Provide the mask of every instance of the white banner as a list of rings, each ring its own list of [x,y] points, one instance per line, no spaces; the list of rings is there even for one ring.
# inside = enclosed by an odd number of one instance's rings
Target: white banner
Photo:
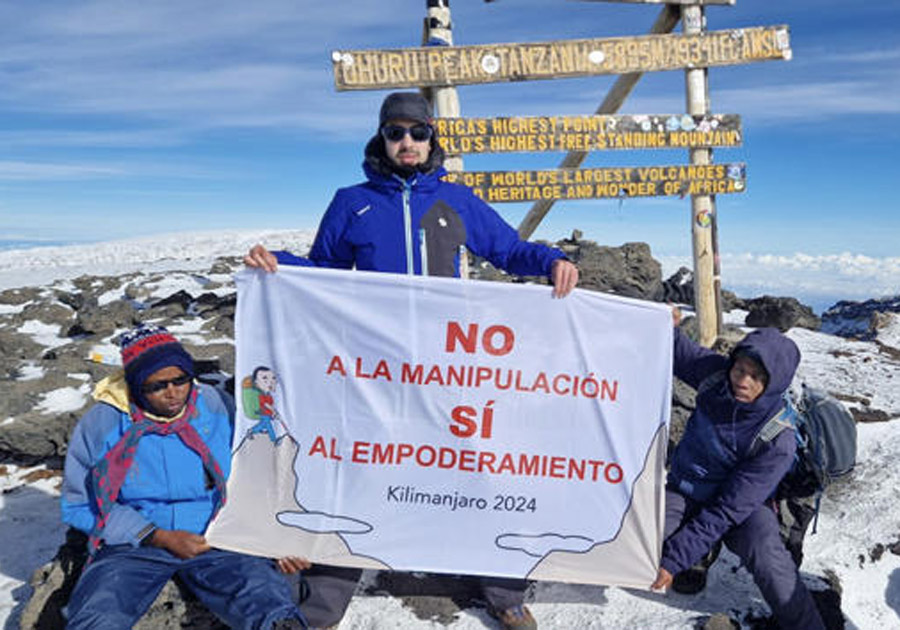
[[[664,467],[671,388],[672,320],[667,306],[580,290],[563,299],[552,299],[549,287],[282,266],[275,275],[250,270],[238,274],[236,389],[237,421],[228,502],[207,534],[212,545],[273,557],[296,555],[327,564],[375,568],[505,576],[647,588],[656,576],[662,539]]]

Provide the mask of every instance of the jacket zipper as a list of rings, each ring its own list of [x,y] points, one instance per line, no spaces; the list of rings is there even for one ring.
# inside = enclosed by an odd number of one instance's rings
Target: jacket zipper
[[[403,188],[402,192],[403,210],[404,228],[407,274],[414,275],[413,246],[412,221],[410,204],[411,188],[411,183],[398,177],[401,180]]]
[[[429,276],[428,265],[428,254],[427,247],[426,232],[424,228],[419,228],[418,232],[419,240],[419,248],[421,272],[421,276]]]

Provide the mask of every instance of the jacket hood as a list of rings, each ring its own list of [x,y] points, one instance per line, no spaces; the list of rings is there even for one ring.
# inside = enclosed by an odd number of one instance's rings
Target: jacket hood
[[[369,176],[369,170],[391,179],[395,173],[405,179],[407,179],[416,173],[433,174],[442,168],[445,157],[445,153],[437,140],[437,136],[433,133],[430,143],[430,152],[426,162],[414,169],[399,167],[389,160],[384,150],[384,140],[378,132],[366,144],[364,155],[364,170]]]
[[[795,343],[774,328],[763,328],[751,332],[733,350],[720,379],[711,387],[705,391],[698,392],[697,407],[702,407],[715,423],[741,423],[735,430],[743,436],[738,440],[748,443],[760,425],[776,414],[783,404],[783,395],[789,388],[800,359],[800,353]],[[743,403],[736,400],[731,389],[729,373],[736,357],[742,354],[748,355],[761,364],[768,374],[768,381],[762,394],[751,403]]]
[[[772,400],[780,400],[783,395],[789,388],[800,360],[800,351],[794,342],[774,328],[763,328],[750,332],[735,348],[730,355],[729,370],[733,364],[737,356],[743,355],[751,357],[763,366],[768,375],[768,384],[758,400],[763,403],[765,399]]]
[[[119,371],[99,381],[92,392],[92,396],[96,402],[105,403],[122,412],[130,415],[131,410],[129,388],[124,371]],[[166,417],[155,415],[144,409],[144,414],[149,418],[157,422],[165,423],[172,422],[180,416],[181,412],[171,417]]]
[[[97,383],[92,393],[94,400],[98,402],[106,403],[123,412],[128,413],[130,408],[129,389],[125,378],[124,371],[119,371],[103,379]]]

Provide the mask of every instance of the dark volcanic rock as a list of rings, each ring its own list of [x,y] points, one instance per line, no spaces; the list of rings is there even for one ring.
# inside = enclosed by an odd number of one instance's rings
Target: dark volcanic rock
[[[694,305],[694,295],[693,272],[685,267],[680,267],[673,275],[663,282],[664,301],[680,304]],[[722,310],[726,312],[736,309],[746,309],[746,302],[729,290],[720,289]]]
[[[663,301],[679,304],[686,304],[693,305],[694,301],[693,278],[693,272],[686,267],[682,266],[671,276],[663,282]]]
[[[96,303],[96,298],[91,298],[82,292],[73,292],[57,291],[55,294],[59,302],[77,311],[82,308],[87,300],[93,299],[94,303]]]
[[[187,312],[193,299],[191,295],[186,290],[180,290],[175,293],[155,302],[151,305],[151,309],[159,309],[163,307],[175,305],[179,309],[167,309],[167,313],[170,317],[175,313],[183,314]]]
[[[108,335],[121,328],[128,328],[136,324],[138,320],[136,311],[132,303],[126,300],[116,300],[100,307],[93,303],[87,304],[79,311],[75,323],[67,330],[67,336],[72,337],[82,335]]]
[[[34,300],[38,299],[41,293],[40,288],[30,287],[7,289],[0,292],[0,303],[10,305],[18,306]]]
[[[849,409],[852,416],[857,423],[873,423],[886,422],[893,419],[887,412],[877,409],[872,409],[867,407],[862,409],[854,408]]]
[[[801,327],[813,330],[818,330],[821,323],[819,319],[808,306],[801,304],[796,298],[765,296],[744,301],[748,312],[745,322],[747,326],[756,327],[775,327],[783,332],[795,327]]]
[[[678,378],[673,378],[672,402],[669,439],[667,451],[667,455],[670,456],[683,435],[686,423],[695,406],[696,391]]]
[[[822,331],[830,334],[863,340],[872,340],[877,334],[878,330],[890,320],[883,315],[887,313],[900,313],[900,296],[862,302],[842,301],[829,308],[822,316]]]
[[[726,312],[737,309],[746,310],[747,306],[746,300],[738,297],[732,292],[728,290],[722,289],[721,294],[722,310]]]
[[[75,312],[70,308],[61,304],[41,302],[35,302],[25,307],[21,313],[15,318],[23,322],[31,320],[36,320],[46,324],[53,325],[65,326],[69,324]]]
[[[79,417],[87,409],[86,405],[81,410],[59,414],[42,414],[34,412],[27,412],[19,415],[14,422],[3,425],[0,429],[0,460],[11,461],[25,465],[34,465],[42,462],[61,463],[67,450],[68,438]]]
[[[9,330],[0,330],[0,361],[6,362],[15,359],[17,364],[19,359],[39,359],[45,348],[34,341],[27,335]]]
[[[661,276],[661,265],[652,257],[649,245],[645,243],[627,243],[619,247],[600,246],[590,241],[577,241],[577,247],[569,255],[578,266],[580,271],[579,287],[629,297],[658,301],[663,300],[664,292]]]
[[[661,301],[664,295],[661,277],[661,267],[651,254],[649,245],[645,243],[627,243],[619,247],[606,247],[589,240],[581,240],[577,230],[571,239],[562,240],[555,244],[579,267],[580,277],[578,284],[580,288],[648,300]],[[483,280],[519,282],[523,280],[507,274],[481,261],[472,265],[472,276]],[[534,278],[539,282],[546,282],[546,278]]]
[[[73,284],[78,290],[96,298],[101,294],[120,289],[123,281],[123,276],[101,276],[83,275],[73,280]]]

